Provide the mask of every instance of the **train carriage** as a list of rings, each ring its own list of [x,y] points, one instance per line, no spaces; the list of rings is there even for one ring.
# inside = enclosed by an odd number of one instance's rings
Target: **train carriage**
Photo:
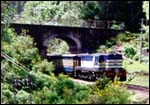
[[[122,55],[117,53],[113,53],[107,54],[103,53],[99,53],[97,54],[74,54],[56,55],[48,55],[48,59],[51,61],[53,61],[56,67],[55,73],[57,74],[61,72],[68,74],[76,78],[79,78],[93,80],[97,79],[103,75],[105,75],[110,78],[113,79],[117,74],[118,79],[121,81],[125,81],[126,79],[126,70],[124,70],[122,66],[123,58],[122,60]]]
[[[78,59],[76,55],[75,54],[71,54],[59,55],[48,54],[47,57],[48,61],[53,61],[53,62],[55,65],[55,71],[54,72],[57,76],[60,72],[61,73],[72,75],[75,68],[78,64],[77,65],[78,61],[77,63],[78,60],[76,59]]]

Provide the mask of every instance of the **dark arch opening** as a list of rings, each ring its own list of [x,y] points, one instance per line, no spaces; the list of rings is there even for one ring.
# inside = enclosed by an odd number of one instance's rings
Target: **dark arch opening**
[[[48,44],[47,53],[62,54],[66,54],[70,53],[74,54],[79,52],[79,47],[76,42],[72,39],[68,37],[59,36],[55,36],[55,37],[50,38]]]

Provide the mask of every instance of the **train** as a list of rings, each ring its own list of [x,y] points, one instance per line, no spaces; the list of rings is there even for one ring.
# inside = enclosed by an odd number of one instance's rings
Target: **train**
[[[71,76],[75,78],[85,79],[90,80],[96,80],[104,75],[113,80],[115,77],[116,76],[117,76],[117,80],[122,81],[126,81],[126,71],[123,67],[123,59],[122,54],[118,53],[108,53],[110,54],[102,53],[94,53],[92,54],[67,54],[59,55],[47,54],[47,57],[48,61],[52,61],[53,62],[55,66],[55,70],[54,72],[57,76],[59,73],[63,73]]]

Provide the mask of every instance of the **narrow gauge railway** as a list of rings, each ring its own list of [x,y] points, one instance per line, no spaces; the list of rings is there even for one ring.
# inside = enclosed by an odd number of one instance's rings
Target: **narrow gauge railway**
[[[137,90],[147,92],[149,93],[149,87],[142,86],[130,84],[126,84],[128,90]]]
[[[148,102],[149,104],[149,87],[142,86],[130,84],[126,84],[127,90],[133,93],[134,93],[134,94],[137,98],[138,100],[135,100],[135,104],[136,102],[137,101],[138,102],[139,101],[143,103],[147,103]]]
[[[97,53],[95,54],[73,54],[57,55],[47,54],[47,57],[48,61],[53,61],[53,64],[54,62],[56,68],[55,69],[54,73],[57,75],[60,73],[68,74],[69,75],[75,78],[83,79],[88,80],[95,80],[99,78],[104,75],[105,75],[109,78],[114,79],[114,78],[117,74],[117,79],[121,81],[125,81],[126,79],[126,71],[122,66],[123,61],[122,54],[116,53],[108,53],[110,54],[102,53]]]

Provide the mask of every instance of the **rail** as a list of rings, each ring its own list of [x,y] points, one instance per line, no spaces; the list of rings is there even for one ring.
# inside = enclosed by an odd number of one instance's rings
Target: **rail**
[[[130,90],[134,89],[134,90],[147,91],[145,92],[149,91],[149,87],[136,85],[130,84],[126,84],[128,90],[129,88],[129,90],[132,89]]]

